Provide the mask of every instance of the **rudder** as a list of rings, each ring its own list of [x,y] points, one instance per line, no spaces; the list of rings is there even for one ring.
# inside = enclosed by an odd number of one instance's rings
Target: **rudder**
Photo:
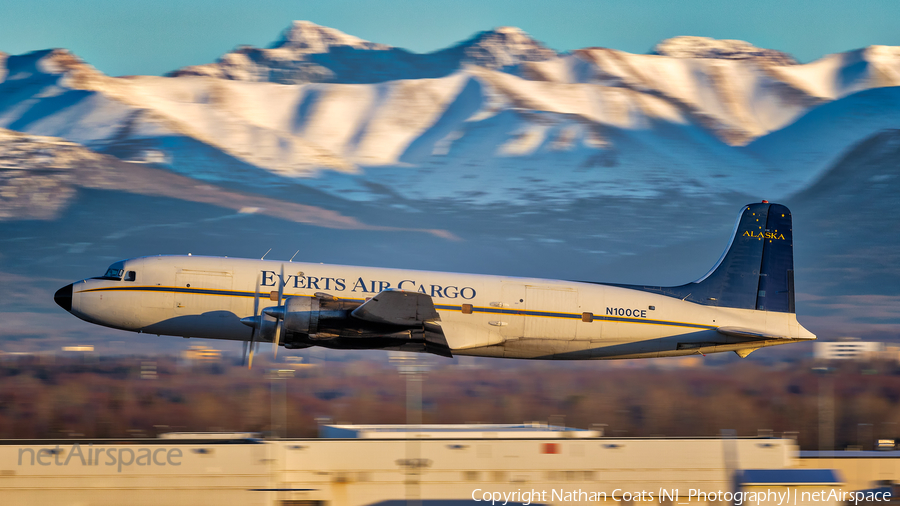
[[[770,204],[767,215],[766,233],[770,236],[762,239],[764,244],[756,309],[769,311],[794,313],[794,278],[792,232],[792,221],[789,209],[783,205],[775,204]]]

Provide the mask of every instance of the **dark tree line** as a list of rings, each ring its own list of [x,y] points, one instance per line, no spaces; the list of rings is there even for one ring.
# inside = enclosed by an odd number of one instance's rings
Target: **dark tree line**
[[[724,429],[735,429],[738,435],[794,434],[803,449],[819,449],[819,428],[834,427],[833,444],[837,449],[856,444],[870,450],[877,438],[900,438],[900,369],[896,362],[797,363],[769,365],[749,361],[708,366],[666,369],[602,363],[511,362],[485,359],[471,363],[439,362],[423,378],[423,419],[425,423],[520,423],[524,421],[551,421],[585,429],[602,423],[606,436],[717,436]],[[51,360],[29,358],[0,362],[0,438],[103,437],[150,436],[167,431],[268,431],[271,427],[272,381],[284,382],[289,437],[313,437],[322,418],[351,423],[404,423],[406,419],[406,383],[395,367],[384,361],[323,362],[305,367],[260,362],[252,371],[226,360],[214,363],[188,363],[172,357],[94,357],[89,360],[58,358]],[[272,368],[282,368],[280,379],[272,380]]]

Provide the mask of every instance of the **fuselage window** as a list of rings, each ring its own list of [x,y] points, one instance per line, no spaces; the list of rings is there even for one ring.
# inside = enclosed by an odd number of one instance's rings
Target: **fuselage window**
[[[127,271],[124,278],[125,281],[132,281],[132,282],[136,280],[136,272],[134,271]]]

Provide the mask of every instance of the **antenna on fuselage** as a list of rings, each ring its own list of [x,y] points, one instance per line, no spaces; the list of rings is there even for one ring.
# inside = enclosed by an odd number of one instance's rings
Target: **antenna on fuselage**
[[[273,248],[269,248],[269,249],[261,258],[261,260],[264,260],[265,258],[271,250]]]
[[[293,262],[292,261],[296,256],[296,255],[300,253],[298,252],[301,250],[297,250],[294,255],[290,258],[289,262]]]

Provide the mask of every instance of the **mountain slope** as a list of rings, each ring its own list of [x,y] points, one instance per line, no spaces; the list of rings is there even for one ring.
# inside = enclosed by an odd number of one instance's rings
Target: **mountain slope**
[[[800,65],[782,53],[741,42],[682,37],[661,42],[654,55],[637,55],[596,47],[559,56],[513,27],[483,32],[451,48],[422,55],[371,42],[307,22],[296,22],[268,49],[242,48],[215,64],[165,77],[110,78],[61,49],[8,57],[1,66],[6,75],[0,83],[0,126],[33,134],[62,137],[126,161],[150,162],[191,178],[271,192],[292,180],[343,198],[366,201],[414,194],[418,200],[461,200],[473,204],[530,201],[540,188],[544,198],[560,203],[573,198],[624,196],[652,197],[673,189],[692,195],[740,192],[775,198],[800,191],[845,148],[882,128],[897,126],[890,83],[900,83],[900,50],[876,46]],[[328,79],[302,77],[323,68]],[[856,122],[860,114],[874,119]]]
[[[900,86],[865,90],[825,104],[808,112],[792,124],[778,131],[757,140],[747,146],[747,152],[759,158],[784,169],[788,176],[783,184],[798,190],[805,188],[825,172],[851,147],[883,129],[900,128]]]
[[[312,224],[319,227],[360,230],[427,232],[439,237],[453,239],[452,234],[439,230],[406,229],[365,224],[356,219],[324,208],[231,191],[183,177],[146,165],[125,163],[113,157],[93,152],[77,144],[56,138],[28,135],[0,128],[0,220],[15,221],[36,219],[53,220],[58,218],[75,197],[77,189],[109,190],[139,195],[170,198],[188,202],[202,203],[236,211],[241,214],[260,214],[292,222]]]
[[[843,326],[846,332],[857,332],[861,329],[895,333],[900,319],[900,252],[896,241],[900,234],[900,221],[896,220],[897,197],[900,187],[900,129],[887,129],[857,143],[814,183],[789,201],[794,217],[796,256],[808,259],[804,264],[797,264],[798,274],[804,278],[808,286],[803,287],[803,303],[811,313]]]

